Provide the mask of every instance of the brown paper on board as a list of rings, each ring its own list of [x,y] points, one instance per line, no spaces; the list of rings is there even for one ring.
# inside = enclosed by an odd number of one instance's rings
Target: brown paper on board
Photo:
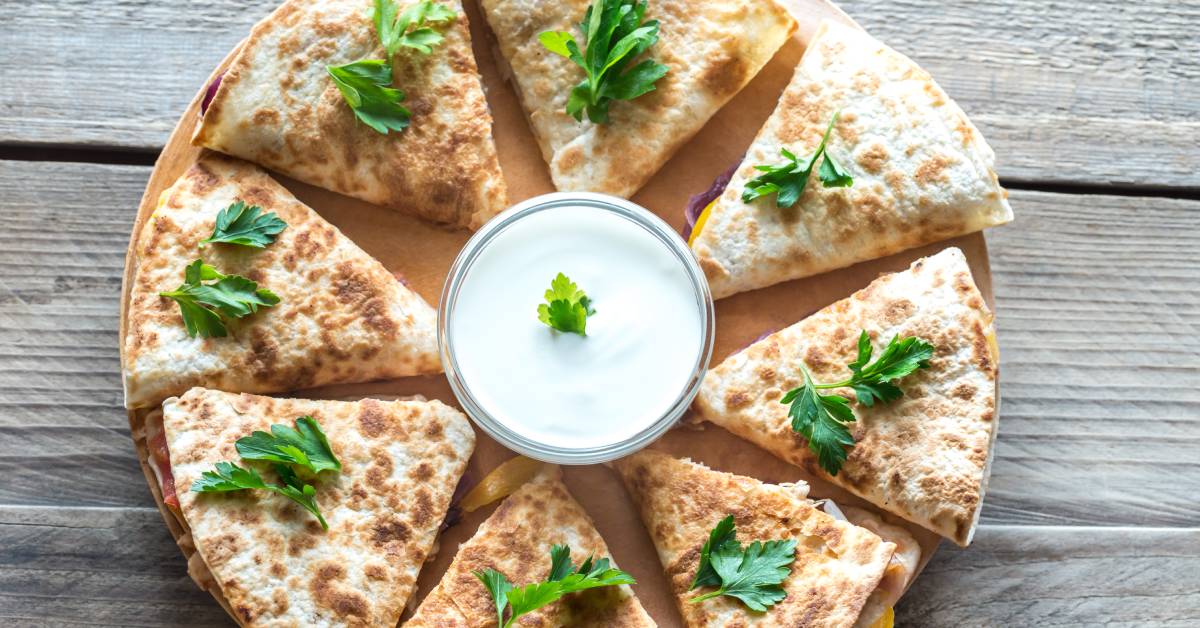
[[[853,22],[826,0],[782,0],[799,22],[799,29],[760,74],[707,124],[633,199],[679,229],[688,195],[705,190],[719,173],[738,160],[770,113],[821,18]],[[906,268],[912,260],[952,245],[963,249],[984,298],[994,307],[985,239],[976,233],[822,275],[733,296],[717,302],[717,333],[712,365],[766,331],[780,329],[859,289],[881,273]],[[283,184],[391,270],[401,274],[431,304],[437,304],[449,265],[470,235],[467,231],[452,231],[276,175]],[[644,606],[662,627],[682,625],[652,544],[615,473],[603,465],[564,468],[565,482],[593,519],[612,552],[615,562],[638,579],[635,590]],[[475,3],[465,2],[475,53],[492,112],[500,159],[512,203],[553,190],[545,164],[513,90],[502,75],[493,55],[494,41]],[[831,497],[839,503],[866,505],[861,500],[804,473],[715,426],[698,429],[685,425],[668,433],[652,447],[703,462],[716,469],[752,476],[768,482],[808,480],[814,497]],[[202,152],[189,144],[204,87],[199,91],[172,134],[151,175],[136,218],[133,240],[154,208],[158,197]],[[365,384],[334,386],[297,392],[294,396],[329,399],[420,394],[458,406],[443,375]],[[412,608],[435,586],[459,547],[494,508],[494,504],[470,514],[440,537],[438,555],[423,568]],[[171,531],[188,558],[195,551],[165,507],[147,462],[142,412],[130,412],[131,429],[145,476]],[[478,445],[466,475],[474,482],[513,454],[479,431]],[[931,557],[940,537],[908,523],[923,550],[921,569]],[[124,347],[125,313],[130,285],[132,244],[124,276],[120,336]],[[236,48],[217,69],[228,66]]]

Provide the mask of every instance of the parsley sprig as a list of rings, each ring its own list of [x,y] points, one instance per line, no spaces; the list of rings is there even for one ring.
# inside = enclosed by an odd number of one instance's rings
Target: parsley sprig
[[[430,54],[433,46],[438,45],[444,40],[444,36],[429,25],[445,25],[455,20],[457,16],[454,10],[449,6],[429,0],[423,0],[412,5],[403,12],[399,12],[395,0],[375,0],[374,21],[377,32],[389,58],[393,56],[403,47],[411,48],[424,55]]]
[[[740,600],[752,611],[764,612],[787,596],[781,584],[788,576],[795,558],[796,539],[755,542],[744,548],[737,539],[733,516],[729,515],[716,524],[702,548],[699,567],[689,590],[709,586],[718,588],[691,599],[692,604],[723,595],[730,596]]]
[[[546,581],[515,588],[502,573],[490,568],[471,572],[483,583],[495,602],[499,628],[508,628],[517,618],[554,602],[568,594],[594,588],[637,583],[629,573],[610,566],[608,557],[595,560],[590,556],[577,567],[572,565],[569,546],[556,544],[550,549],[551,569]],[[506,607],[510,615],[505,619]]]
[[[341,463],[333,453],[326,436],[315,419],[310,416],[302,416],[295,420],[295,428],[280,424],[270,426],[271,432],[255,431],[250,436],[241,438],[234,444],[241,458],[249,460],[262,460],[290,464],[302,467],[313,474],[326,470],[341,471]]]
[[[824,187],[852,187],[853,179],[834,159],[827,151],[827,144],[832,130],[838,118],[838,113],[835,113],[829,123],[821,141],[812,155],[802,160],[785,148],[781,148],[781,153],[788,161],[781,166],[757,165],[753,167],[763,174],[747,182],[742,195],[742,201],[748,203],[758,198],[776,193],[776,203],[779,208],[789,208],[801,198],[809,180],[814,165],[823,157],[818,170],[818,176]]]
[[[544,294],[545,302],[537,307],[539,321],[561,332],[576,333],[586,337],[586,318],[596,313],[589,298],[574,282],[560,272],[551,282],[551,287]]]
[[[387,60],[362,60],[339,66],[327,66],[327,70],[347,103],[353,111],[356,118],[377,132],[386,135],[390,130],[401,131],[409,125],[411,112],[401,104],[405,98],[404,92],[392,87],[392,68]]]
[[[346,102],[355,113],[356,118],[377,132],[386,135],[390,130],[401,131],[409,125],[411,112],[401,104],[407,97],[403,91],[392,87],[393,75],[391,59],[404,47],[425,55],[444,40],[443,34],[431,26],[444,26],[458,17],[451,7],[428,0],[422,0],[400,12],[395,0],[374,0],[373,19],[378,37],[386,55],[385,59],[368,59],[337,66],[326,66],[327,70]]]
[[[160,296],[170,298],[178,303],[185,326],[190,337],[223,337],[228,334],[222,317],[241,318],[256,312],[259,307],[269,307],[280,303],[279,297],[269,290],[259,288],[256,282],[238,275],[224,275],[198,258],[186,268],[184,283],[174,291],[160,292]]]
[[[609,106],[612,100],[631,100],[656,89],[654,83],[667,74],[669,67],[648,58],[626,69],[629,64],[658,41],[659,23],[656,19],[643,22],[648,0],[595,0],[589,7],[582,22],[578,26],[584,37],[583,52],[571,32],[547,31],[539,34],[539,40],[547,50],[569,59],[585,71],[586,78],[573,88],[566,103],[566,112],[580,122],[585,111],[591,123],[608,122]]]
[[[225,243],[257,248],[264,248],[275,241],[277,235],[288,226],[275,212],[262,214],[262,208],[256,205],[248,205],[240,199],[218,212],[212,235],[201,241],[201,244],[212,243]]]
[[[224,461],[215,464],[215,470],[205,471],[191,486],[191,492],[226,492],[251,489],[271,491],[294,501],[316,517],[324,530],[328,530],[328,525],[316,503],[314,486],[300,479],[294,466],[315,475],[324,470],[341,471],[341,464],[332,451],[326,436],[317,421],[309,415],[296,419],[294,428],[279,424],[271,426],[271,434],[257,430],[250,436],[237,439],[235,446],[241,458],[248,460],[274,461],[273,468],[284,484],[278,485],[266,482],[256,470],[239,466],[235,463]]]
[[[870,408],[876,403],[889,403],[903,396],[903,391],[893,382],[929,365],[928,360],[933,357],[934,347],[920,338],[894,336],[875,362],[871,362],[873,351],[870,336],[863,330],[859,336],[857,360],[848,364],[852,374],[849,378],[835,383],[815,383],[806,367],[799,365],[805,382],[799,387],[791,390],[780,399],[781,404],[791,404],[788,412],[793,430],[804,436],[811,450],[817,455],[820,466],[831,475],[836,476],[848,456],[847,448],[855,444],[847,425],[856,421],[848,399],[839,395],[823,395],[817,391],[825,389],[852,388],[859,403]]]

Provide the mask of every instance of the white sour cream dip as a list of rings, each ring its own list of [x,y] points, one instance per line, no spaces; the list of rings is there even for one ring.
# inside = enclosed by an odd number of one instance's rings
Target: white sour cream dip
[[[598,195],[554,194],[521,204],[480,232],[494,231],[477,249],[473,260],[461,268],[451,310],[443,303],[444,351],[453,356],[452,382],[456,375],[470,402],[455,388],[466,409],[488,432],[488,420],[547,450],[579,451],[612,448],[637,437],[674,414],[654,436],[668,428],[689,403],[711,353],[711,299],[691,257],[677,254],[687,250],[681,239],[655,217],[628,202]],[[538,320],[537,309],[556,274],[562,272],[587,294],[596,313],[586,319],[586,336],[556,331]],[[552,453],[525,451],[529,455],[566,463]],[[680,248],[659,239],[664,227]],[[556,207],[537,200],[558,199]],[[614,458],[631,452],[624,451],[603,457]],[[522,214],[521,207],[540,208]],[[585,199],[567,203],[563,197]]]

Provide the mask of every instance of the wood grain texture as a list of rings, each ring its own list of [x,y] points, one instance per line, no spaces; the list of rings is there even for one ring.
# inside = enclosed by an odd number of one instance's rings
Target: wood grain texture
[[[1200,183],[1200,38],[1194,35],[1200,15],[1200,2],[1185,0],[1054,2],[1035,0],[983,0],[972,2],[946,2],[935,0],[839,0],[839,4],[872,34],[916,60],[960,103],[996,150],[1000,176],[1027,181],[1067,181],[1197,187]]]
[[[1200,2],[1169,0],[1047,3],[1036,0],[984,0],[967,4],[930,0],[843,0],[842,8],[876,36],[918,61],[961,103],[997,151],[1001,176],[1013,180],[1200,187],[1200,39],[1193,33],[1200,14]],[[107,146],[154,151],[163,145],[176,119],[212,69],[258,18],[269,12],[277,0],[184,0],[166,3],[143,0],[66,1],[0,2],[0,80],[7,88],[0,91],[0,143]]]
[[[1091,528],[984,525],[970,549],[942,548],[898,608],[898,626],[1072,626],[1086,623],[1119,626],[1194,626],[1200,619],[1200,594],[1195,574],[1200,571],[1200,531],[1153,528]],[[41,625],[232,626],[232,622],[208,594],[201,591],[186,577],[186,566],[156,509],[59,508],[0,506],[0,624],[8,626]]]
[[[991,232],[1001,352],[1003,403],[996,460],[983,520],[990,524],[1042,524],[1200,526],[1195,488],[1200,485],[1200,354],[1200,296],[1194,288],[1200,284],[1200,201],[1014,192],[1017,223]],[[149,168],[65,163],[0,162],[0,214],[8,219],[0,237],[0,425],[0,504],[115,506],[146,506],[151,503],[138,471],[121,404],[116,339],[116,297],[128,232]]]
[[[56,508],[0,506],[0,611],[0,626],[120,625],[125,626],[234,626],[233,622],[221,607],[188,577],[186,564],[156,508]]]
[[[1197,582],[1200,569],[1200,530],[1159,528],[1097,528],[1025,526],[982,526],[970,549],[943,547],[897,607],[896,626],[1048,627],[1059,626],[1164,626],[1188,627],[1200,624],[1200,587]]]

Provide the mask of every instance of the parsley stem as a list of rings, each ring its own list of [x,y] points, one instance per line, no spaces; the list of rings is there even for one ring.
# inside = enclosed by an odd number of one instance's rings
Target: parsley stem
[[[724,586],[705,594],[696,597],[689,600],[690,603],[698,603],[724,594],[726,590]]]
[[[840,382],[823,384],[813,384],[814,389],[829,389],[847,387],[853,385],[854,381],[853,379],[847,379]]]

